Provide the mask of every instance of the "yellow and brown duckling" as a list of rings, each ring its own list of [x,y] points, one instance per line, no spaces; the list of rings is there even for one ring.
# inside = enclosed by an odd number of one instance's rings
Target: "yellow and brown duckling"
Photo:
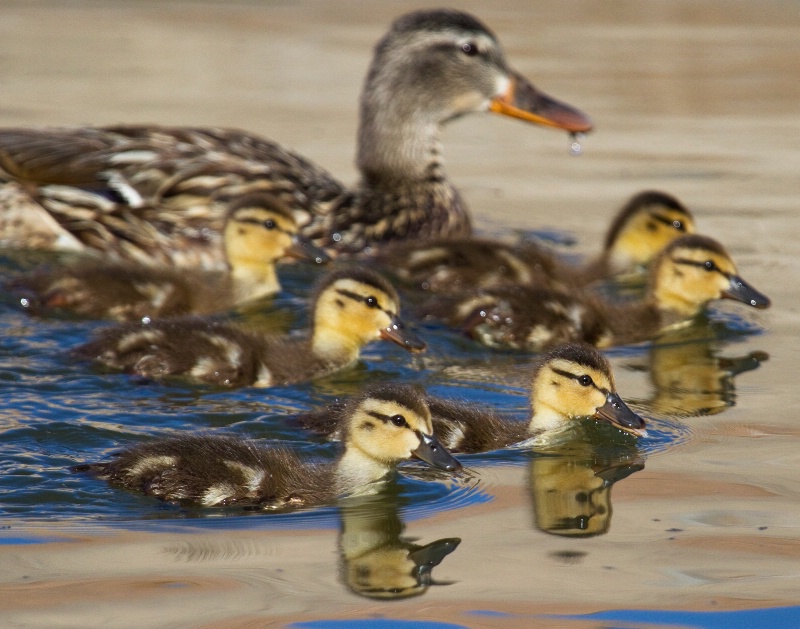
[[[72,266],[55,269],[43,269],[17,278],[11,282],[10,289],[20,294],[21,304],[32,312],[59,310],[91,318],[108,318],[120,321],[147,321],[170,316],[210,314],[277,293],[280,287],[275,265],[281,258],[290,257],[322,263],[330,260],[326,253],[298,234],[298,227],[290,210],[274,196],[263,193],[251,193],[235,200],[230,207],[224,230],[224,242],[228,271],[204,271],[138,264],[111,264],[94,259]]]
[[[222,259],[219,235],[224,216],[214,199],[255,190],[271,190],[308,218],[302,232],[321,246],[354,253],[394,239],[469,235],[471,228],[466,206],[447,178],[441,158],[440,129],[446,122],[468,113],[489,111],[572,132],[588,132],[593,125],[583,113],[546,95],[509,67],[496,36],[474,16],[457,11],[437,9],[412,12],[397,19],[377,45],[361,96],[357,162],[362,178],[355,188],[345,187],[326,171],[276,143],[242,131],[216,128],[177,128],[134,126],[0,130],[0,173],[6,184],[0,191],[0,241],[7,245],[44,248],[95,249],[117,257],[193,266],[220,264]]]
[[[689,210],[674,197],[660,191],[643,191],[633,196],[617,214],[606,235],[602,252],[595,258],[580,266],[564,263],[552,252],[534,243],[511,244],[489,239],[465,238],[451,239],[441,238],[424,241],[398,241],[381,248],[374,258],[379,265],[392,273],[402,282],[416,289],[436,293],[451,293],[466,290],[484,289],[506,284],[555,287],[582,286],[614,275],[648,265],[672,240],[695,231],[694,220]]]
[[[515,446],[543,444],[563,433],[582,418],[589,418],[608,423],[625,432],[638,436],[646,436],[645,422],[624,403],[616,391],[612,370],[607,360],[592,346],[581,344],[566,344],[554,349],[539,360],[532,373],[530,395],[531,414],[528,423],[504,418],[488,408],[427,396],[426,401],[431,413],[434,433],[442,444],[455,453],[480,453]],[[345,407],[339,404],[326,411],[305,413],[296,419],[305,428],[339,440],[345,423],[337,417]]]
[[[579,341],[602,347],[645,341],[668,329],[686,324],[705,309],[712,300],[727,298],[742,302],[756,308],[768,308],[770,300],[744,281],[738,274],[735,264],[723,246],[713,239],[698,235],[688,235],[673,241],[652,265],[647,297],[639,302],[616,305],[598,296],[583,292],[519,286],[508,286],[458,295],[432,298],[423,309],[427,317],[443,320],[489,347],[540,351],[566,342]]]
[[[342,495],[367,492],[377,488],[372,484],[385,478],[400,462],[415,458],[439,469],[454,472],[460,469],[460,463],[441,446],[433,435],[430,414],[422,397],[409,387],[384,385],[370,390],[347,406],[343,453],[334,464],[308,460],[279,445],[268,445],[232,436],[197,435],[173,437],[131,447],[109,462],[75,466],[74,471],[89,472],[115,485],[167,501],[207,507],[234,505],[267,509],[291,509],[330,503]]]
[[[178,376],[199,383],[231,387],[249,385],[265,387],[289,384],[324,376],[348,366],[359,358],[361,347],[372,341],[382,339],[393,341],[410,351],[422,351],[426,346],[417,336],[405,328],[399,317],[399,297],[389,282],[371,270],[352,267],[331,272],[321,278],[312,301],[313,328],[306,334],[294,336],[265,336],[224,323],[197,318],[166,319],[143,325],[124,325],[102,331],[97,338],[76,350],[76,355],[110,368],[157,379]]]

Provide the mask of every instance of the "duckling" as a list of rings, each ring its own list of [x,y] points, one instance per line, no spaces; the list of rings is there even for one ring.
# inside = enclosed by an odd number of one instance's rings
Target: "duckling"
[[[673,240],[681,235],[695,233],[695,223],[690,211],[673,196],[660,191],[644,191],[635,195],[621,208],[607,232],[602,252],[593,260],[580,266],[562,263],[556,255],[534,243],[510,244],[495,240],[472,238],[447,239],[441,238],[425,241],[398,241],[381,248],[374,257],[378,264],[409,286],[432,293],[450,293],[466,290],[483,289],[505,284],[544,286],[555,288],[583,286],[619,273],[645,266]]]
[[[116,257],[192,266],[219,264],[222,258],[219,235],[224,217],[214,199],[254,190],[271,190],[308,219],[302,232],[323,247],[351,253],[395,239],[469,235],[471,227],[466,205],[446,175],[441,157],[440,130],[448,121],[469,113],[489,111],[579,134],[593,127],[585,114],[542,93],[509,66],[496,36],[474,16],[459,11],[436,9],[416,11],[399,17],[376,46],[361,96],[357,162],[362,178],[354,188],[346,187],[323,169],[282,146],[256,135],[232,129],[129,126],[66,128],[21,128],[0,130],[0,167],[5,185],[0,192],[0,238],[6,245],[98,250]]]
[[[274,510],[305,507],[329,503],[343,495],[374,491],[374,483],[383,479],[402,461],[415,458],[439,469],[456,473],[461,464],[441,446],[433,435],[429,410],[421,396],[414,389],[403,386],[383,385],[367,391],[347,407],[343,452],[335,463],[321,463],[308,460],[278,445],[266,445],[232,436],[192,435],[173,437],[131,447],[109,462],[75,466],[73,471],[88,472],[115,485],[168,501],[207,507],[236,505]]]
[[[142,264],[110,264],[94,259],[75,266],[52,270],[40,270],[18,277],[10,283],[10,289],[21,294],[20,303],[30,311],[62,309],[88,318],[108,318],[118,321],[148,321],[169,316],[192,314],[212,314],[252,300],[272,295],[281,289],[274,264],[284,256],[311,260],[317,263],[329,262],[329,256],[297,233],[298,227],[290,210],[274,196],[263,193],[252,193],[238,198],[231,204],[224,231],[224,243],[229,272],[219,272],[146,266]]]
[[[639,302],[615,305],[597,296],[582,292],[520,286],[504,286],[468,294],[432,298],[422,309],[426,317],[442,320],[465,331],[468,335],[489,347],[540,351],[565,342],[580,341],[601,347],[645,341],[666,330],[686,325],[713,300],[727,298],[742,302],[756,308],[768,308],[770,300],[739,277],[734,262],[720,243],[706,236],[686,235],[673,241],[656,260],[651,271],[647,297]]]
[[[181,376],[193,382],[230,387],[249,385],[265,387],[295,383],[330,374],[356,361],[364,344],[379,339],[391,340],[410,351],[423,351],[426,345],[414,334],[406,329],[398,316],[399,299],[393,287],[381,276],[367,269],[351,267],[333,271],[321,278],[312,301],[313,327],[309,333],[296,336],[265,336],[221,322],[197,318],[164,319],[145,325],[123,325],[102,331],[97,338],[76,350],[76,356],[92,360],[107,367],[157,379],[169,376]]]
[[[434,434],[453,453],[480,453],[513,446],[540,445],[558,437],[579,418],[590,418],[609,423],[623,431],[638,436],[646,436],[645,421],[628,408],[616,392],[612,370],[607,360],[593,347],[583,344],[566,344],[552,350],[537,362],[532,373],[530,395],[531,414],[528,423],[505,419],[490,409],[430,396],[425,398],[431,412]],[[297,416],[297,422],[307,429],[339,440],[344,424],[340,417],[344,406],[339,404],[326,411],[308,413]]]

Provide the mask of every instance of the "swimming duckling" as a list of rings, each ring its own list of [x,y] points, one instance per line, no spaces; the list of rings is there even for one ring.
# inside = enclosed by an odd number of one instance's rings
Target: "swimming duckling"
[[[618,213],[606,234],[603,250],[594,260],[580,266],[563,263],[554,253],[531,242],[513,245],[493,240],[472,238],[452,239],[439,238],[427,241],[398,241],[381,248],[374,258],[381,266],[412,287],[433,293],[446,293],[487,288],[505,284],[557,287],[583,286],[618,273],[645,266],[674,239],[695,232],[694,219],[689,211],[673,196],[657,191],[644,191],[632,197]]]
[[[312,301],[313,325],[311,332],[298,336],[268,337],[224,323],[197,318],[164,319],[145,325],[124,325],[102,331],[96,339],[77,349],[76,354],[110,368],[157,379],[169,376],[180,376],[196,382],[229,387],[248,385],[266,387],[299,382],[326,375],[343,368],[357,360],[363,345],[378,339],[390,340],[410,351],[422,351],[426,346],[417,336],[405,329],[398,316],[399,299],[393,287],[381,276],[367,269],[351,267],[331,272],[321,278]]]
[[[131,126],[0,130],[0,176],[5,183],[0,192],[0,239],[7,244],[52,248],[95,249],[120,258],[143,257],[163,263],[206,265],[220,259],[217,234],[223,219],[213,199],[247,190],[271,189],[308,218],[302,232],[325,247],[353,253],[393,239],[469,235],[471,228],[466,205],[447,178],[441,156],[440,133],[444,124],[467,113],[488,111],[572,132],[588,132],[593,126],[583,113],[546,95],[509,67],[496,36],[474,16],[459,11],[435,9],[416,11],[399,17],[376,46],[361,96],[357,163],[361,176],[359,184],[349,189],[325,170],[284,147],[256,135],[232,129]],[[197,233],[208,233],[208,238],[191,237]]]
[[[534,445],[546,442],[570,427],[577,418],[588,418],[608,422],[619,429],[637,436],[646,436],[645,421],[628,408],[616,392],[613,374],[607,360],[592,346],[581,344],[565,344],[551,351],[537,362],[532,374],[530,394],[531,416],[527,423],[503,418],[490,409],[429,396],[425,398],[432,416],[434,434],[453,453],[475,453],[491,451],[516,445]],[[344,406],[339,404],[326,411],[305,413],[295,418],[305,428],[339,440],[344,422],[339,418]]]
[[[251,193],[235,200],[230,206],[224,232],[224,245],[230,272],[194,271],[158,266],[111,264],[97,260],[55,270],[40,270],[15,279],[9,288],[22,294],[20,302],[29,309],[66,310],[85,317],[113,319],[119,321],[140,321],[187,314],[208,314],[224,310],[248,301],[274,294],[281,290],[274,264],[282,257],[304,258],[319,263],[329,261],[328,255],[297,233],[298,227],[290,210],[274,196],[262,193]]]
[[[109,462],[75,466],[74,471],[89,472],[117,486],[142,492],[168,502],[186,503],[204,507],[237,505],[265,509],[297,508],[328,503],[343,495],[369,491],[369,485],[386,477],[401,462],[415,457],[438,469],[455,472],[462,466],[438,442],[433,434],[429,411],[422,397],[412,388],[399,385],[383,385],[371,389],[348,405],[345,412],[344,451],[335,463],[321,463],[308,460],[278,445],[266,445],[232,436],[197,435],[173,437],[131,447]]]
[[[647,297],[639,302],[621,305],[612,304],[598,296],[576,291],[571,292],[521,286],[503,286],[470,294],[432,298],[422,310],[427,317],[443,320],[489,347],[539,351],[565,342],[582,341],[600,347],[639,342],[650,339],[662,331],[686,324],[706,308],[713,299],[731,298],[757,308],[767,308],[771,301],[738,276],[735,264],[721,244],[710,238],[698,235],[687,235],[673,241],[656,260],[651,271]]]

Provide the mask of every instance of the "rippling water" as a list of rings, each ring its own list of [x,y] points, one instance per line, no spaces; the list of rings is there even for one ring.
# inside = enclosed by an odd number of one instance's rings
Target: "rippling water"
[[[192,510],[159,503],[68,470],[76,463],[103,459],[121,447],[167,434],[197,429],[287,441],[312,456],[333,457],[337,448],[295,430],[290,416],[353,393],[368,381],[400,379],[424,384],[433,394],[493,405],[512,420],[527,416],[527,354],[490,352],[432,324],[417,327],[431,349],[412,357],[392,345],[374,344],[354,370],[302,386],[228,391],[146,382],[72,362],[67,353],[104,323],[29,317],[6,294],[0,301],[0,437],[0,610],[19,626],[258,626],[335,618],[437,620],[468,627],[596,627],[598,622],[657,623],[674,626],[795,626],[796,609],[763,611],[758,608],[796,605],[800,551],[797,380],[800,363],[796,278],[799,269],[797,196],[798,13],[793,3],[656,2],[455,3],[481,16],[498,34],[514,66],[545,90],[586,110],[598,124],[577,158],[568,155],[568,137],[485,116],[456,121],[443,136],[448,168],[483,232],[504,237],[531,231],[575,258],[594,253],[613,210],[634,192],[651,187],[674,193],[694,211],[699,229],[727,245],[745,278],[773,298],[772,310],[757,313],[731,303],[714,305],[708,321],[657,342],[609,350],[621,396],[649,421],[649,437],[636,442],[603,426],[581,425],[570,447],[536,451],[509,450],[462,457],[469,473],[459,484],[406,465],[395,487],[371,503],[334,506],[287,514],[261,514],[229,509]],[[420,4],[159,2],[111,0],[103,3],[7,2],[2,22],[3,125],[141,122],[233,126],[276,138],[351,182],[357,95],[371,47],[393,17]],[[310,271],[296,266],[286,272],[286,292],[272,302],[278,314],[240,313],[269,330],[301,325]],[[399,572],[416,573],[423,598],[367,600],[357,581],[382,561]],[[3,276],[45,260],[8,253],[0,262]],[[438,544],[438,554],[423,568],[410,560],[421,547]],[[651,610],[714,610],[680,615]]]

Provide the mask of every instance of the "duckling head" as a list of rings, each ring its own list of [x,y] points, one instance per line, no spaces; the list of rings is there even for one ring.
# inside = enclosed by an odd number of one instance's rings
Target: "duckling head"
[[[770,299],[752,287],[739,276],[734,262],[721,244],[710,238],[698,235],[688,235],[673,241],[658,259],[651,275],[651,294],[660,309],[673,312],[685,318],[696,316],[711,300],[727,298],[742,302],[756,308],[767,308],[770,304]]]
[[[459,11],[438,9],[416,11],[398,18],[377,45],[362,93],[358,164],[365,176],[393,173],[397,176],[422,175],[430,161],[431,139],[437,136],[439,125],[467,113],[490,111],[573,132],[590,131],[592,124],[583,113],[540,92],[522,76],[509,68],[498,40],[488,28],[473,16]],[[420,172],[406,172],[415,162]]]
[[[634,267],[647,265],[675,239],[695,232],[695,223],[690,211],[671,195],[657,191],[644,191],[633,196],[617,215],[606,236],[604,247],[605,253],[613,269],[620,271]]]
[[[351,401],[346,413],[343,440],[346,448],[339,467],[339,480],[342,490],[378,480],[392,470],[399,462],[415,458],[439,469],[453,472],[460,469],[461,465],[434,437],[430,412],[422,394],[414,388],[406,385],[380,385],[368,389],[359,397]]]
[[[608,361],[593,347],[583,344],[565,344],[554,349],[544,356],[534,374],[531,395],[532,418],[530,426],[531,432],[555,431],[566,427],[575,419],[585,417],[608,422],[623,431],[639,436],[646,436],[645,421],[627,407],[616,392],[613,375]]]
[[[425,349],[425,343],[409,330],[399,318],[399,297],[389,282],[372,270],[356,267],[348,267],[330,273],[323,278],[317,289],[314,304],[314,327],[312,343],[315,352],[322,356],[346,356],[353,360],[357,359],[361,347],[374,340],[382,339],[394,342],[410,351],[421,351]]]
[[[234,279],[263,285],[263,293],[275,292],[280,288],[273,263],[284,257],[292,257],[322,263],[329,261],[329,255],[298,234],[298,226],[290,209],[273,195],[265,193],[251,193],[237,199],[230,204],[223,237],[226,254]]]

